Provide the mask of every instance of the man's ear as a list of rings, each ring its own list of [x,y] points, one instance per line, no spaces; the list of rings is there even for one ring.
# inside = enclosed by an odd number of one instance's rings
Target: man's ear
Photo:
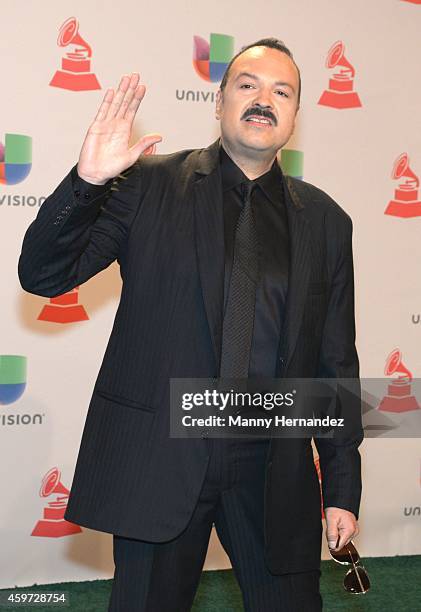
[[[223,100],[223,94],[221,89],[218,89],[216,93],[216,99],[215,116],[218,121],[220,118],[222,108]]]

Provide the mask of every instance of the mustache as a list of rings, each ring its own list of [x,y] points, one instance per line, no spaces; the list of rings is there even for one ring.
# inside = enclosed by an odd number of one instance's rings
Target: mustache
[[[250,115],[260,116],[268,119],[272,121],[272,122],[276,127],[277,121],[275,116],[270,110],[262,108],[258,106],[253,106],[245,111],[240,120],[246,120]]]

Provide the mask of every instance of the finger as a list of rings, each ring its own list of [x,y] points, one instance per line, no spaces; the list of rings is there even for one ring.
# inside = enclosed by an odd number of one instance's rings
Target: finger
[[[121,78],[119,86],[105,118],[108,120],[113,119],[117,113],[120,107],[122,101],[129,86],[130,80],[130,75],[123,75],[123,77]]]
[[[124,118],[130,121],[133,121],[140,104],[145,94],[146,90],[145,86],[141,83],[136,89],[130,103],[127,108],[125,113]]]
[[[332,525],[328,527],[326,535],[327,541],[329,548],[334,549],[336,548],[336,545],[339,537],[337,525]]]
[[[155,154],[156,150],[156,143],[153,143],[155,144],[149,146],[143,151],[142,155],[146,156],[153,155]]]
[[[107,114],[112,101],[114,96],[114,90],[112,89],[107,89],[105,95],[96,115],[95,120],[95,121],[99,121],[105,118]]]
[[[152,147],[158,143],[162,141],[162,136],[156,133],[154,134],[150,134],[146,135],[140,139],[137,143],[130,148],[130,153],[133,163],[148,149]]]
[[[339,540],[337,549],[339,550],[349,543],[349,542],[352,538],[353,534],[353,530],[344,530],[341,534]]]
[[[133,98],[137,88],[140,78],[139,73],[132,73],[130,79],[128,88],[126,92],[116,115],[116,117],[120,118],[124,117],[126,111],[130,104]]]

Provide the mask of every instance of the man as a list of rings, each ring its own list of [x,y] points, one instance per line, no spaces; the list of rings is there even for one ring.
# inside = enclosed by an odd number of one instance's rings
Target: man
[[[115,261],[119,261],[123,283],[120,304],[89,407],[66,516],[69,521],[114,534],[115,573],[109,610],[116,611],[181,612],[190,610],[200,576],[213,523],[230,558],[248,612],[308,612],[322,609],[319,589],[321,538],[320,492],[309,439],[209,439],[178,439],[169,437],[169,378],[254,377],[359,377],[355,339],[351,219],[329,196],[309,184],[284,177],[275,158],[292,134],[299,105],[300,74],[289,50],[277,39],[263,39],[242,50],[230,63],[217,95],[216,115],[221,125],[221,139],[204,149],[137,158],[162,139],[155,133],[128,147],[132,124],[145,90],[136,73],[122,78],[118,91],[108,90],[85,139],[77,165],[47,199],[25,235],[19,266],[20,281],[25,290],[48,297],[66,293]],[[361,490],[359,445],[363,434],[351,439],[316,439],[323,477],[323,492],[329,547],[337,551],[359,532],[357,522]]]

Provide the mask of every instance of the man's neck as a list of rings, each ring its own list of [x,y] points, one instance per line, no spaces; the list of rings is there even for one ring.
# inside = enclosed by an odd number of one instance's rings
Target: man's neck
[[[276,155],[269,159],[251,159],[248,157],[237,153],[231,149],[221,136],[221,144],[228,155],[247,177],[248,179],[253,180],[264,174],[270,170],[276,157]]]

